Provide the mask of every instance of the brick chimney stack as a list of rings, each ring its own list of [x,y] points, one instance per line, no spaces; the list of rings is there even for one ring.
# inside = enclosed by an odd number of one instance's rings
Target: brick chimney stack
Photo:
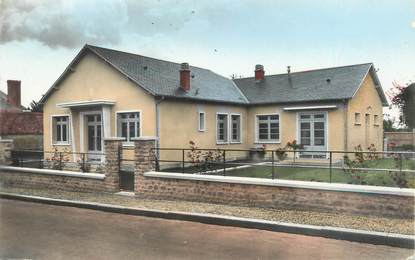
[[[186,92],[190,90],[190,71],[189,64],[187,63],[183,63],[181,64],[180,75],[180,85],[182,88],[182,89],[186,91]]]
[[[265,77],[265,75],[264,66],[259,64],[258,63],[255,67],[255,80],[258,82],[264,81]]]
[[[15,80],[7,80],[8,93],[7,94],[7,102],[11,105],[15,107],[20,108],[21,104],[21,81]]]

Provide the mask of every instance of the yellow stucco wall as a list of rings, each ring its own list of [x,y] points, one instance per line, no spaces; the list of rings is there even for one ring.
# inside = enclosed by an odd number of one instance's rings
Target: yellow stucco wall
[[[355,97],[349,101],[348,116],[348,151],[354,151],[355,146],[360,144],[364,150],[367,145],[374,144],[378,151],[382,151],[383,141],[383,109],[381,100],[375,88],[375,85],[372,76],[369,74],[364,80],[361,87],[355,95]],[[355,113],[360,113],[361,120],[359,125],[355,123]],[[374,115],[378,115],[378,125],[374,125]],[[365,117],[366,113],[369,118],[369,124],[366,126]]]
[[[117,111],[136,110],[140,110],[143,124],[142,127],[142,135],[149,136],[154,136],[156,131],[155,120],[155,105],[154,98],[144,90],[138,87],[117,71],[93,54],[87,54],[78,64],[75,68],[75,71],[68,75],[61,83],[56,91],[49,97],[44,105],[44,147],[45,151],[52,151],[51,136],[51,115],[72,114],[72,121],[74,133],[75,145],[75,149],[78,153],[81,149],[80,144],[80,111],[96,110],[92,108],[84,109],[74,109],[58,108],[55,104],[62,103],[79,101],[106,100],[116,101],[115,105],[111,109],[111,136],[116,136],[115,114]],[[72,150],[72,145],[59,146],[59,150],[65,148]]]
[[[298,140],[297,121],[297,112],[282,111],[285,106],[277,105],[247,106],[182,101],[176,100],[162,100],[159,106],[160,120],[160,147],[188,148],[190,140],[195,141],[200,148],[245,149],[261,147],[262,143],[256,143],[256,115],[278,113],[280,117],[280,143],[274,144],[266,144],[266,149],[273,149],[284,147],[288,141]],[[84,139],[84,148],[80,144],[80,112],[92,109],[71,109],[58,108],[56,104],[69,102],[97,100],[108,100],[115,101],[115,105],[111,109],[111,136],[116,136],[116,111],[124,111],[137,110],[141,111],[141,136],[156,136],[156,102],[153,96],[130,81],[116,70],[93,54],[86,54],[75,67],[75,71],[69,74],[54,93],[49,97],[44,105],[44,151],[51,151],[53,147],[51,143],[51,115],[71,114],[74,144],[59,146],[60,149],[66,148],[69,150],[86,151],[86,133]],[[348,132],[348,150],[353,150],[357,144],[366,145],[364,119],[366,113],[370,114],[370,124],[368,129],[369,137],[368,144],[374,143],[379,151],[381,150],[383,130],[382,125],[382,105],[379,97],[374,87],[373,79],[368,76],[353,100],[348,103],[348,112],[345,112],[343,104],[339,103],[337,109],[327,110],[328,116],[328,150],[344,150],[345,146],[344,130],[347,116]],[[216,119],[217,113],[241,114],[242,142],[237,144],[216,144]],[[205,112],[205,131],[201,132],[198,128],[199,111]],[[360,112],[362,116],[362,125],[354,125],[354,112]],[[378,114],[379,126],[373,126],[373,118],[374,114]],[[166,153],[166,157],[178,159],[181,154]],[[126,151],[125,156],[132,159],[132,151]],[[239,153],[234,153],[235,158]]]

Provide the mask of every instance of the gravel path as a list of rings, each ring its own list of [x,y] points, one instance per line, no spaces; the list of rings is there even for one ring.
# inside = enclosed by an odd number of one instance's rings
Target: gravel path
[[[403,219],[367,216],[315,212],[311,211],[285,210],[232,206],[207,203],[178,201],[158,200],[147,199],[111,194],[105,194],[85,193],[32,189],[9,188],[2,188],[0,191],[19,194],[40,196],[54,198],[85,201],[141,208],[170,211],[177,211],[197,213],[219,214],[224,215],[286,222],[304,224],[323,226],[330,226],[357,229],[404,234],[415,234],[414,226],[415,224],[415,219]]]

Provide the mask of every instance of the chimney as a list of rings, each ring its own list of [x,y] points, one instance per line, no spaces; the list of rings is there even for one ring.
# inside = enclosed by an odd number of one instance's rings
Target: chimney
[[[255,67],[255,80],[258,82],[260,82],[264,80],[265,78],[265,73],[263,65],[257,64]]]
[[[7,80],[8,91],[7,96],[7,102],[12,106],[20,108],[21,104],[21,81],[15,80]]]
[[[189,64],[187,63],[183,63],[181,64],[180,75],[180,87],[187,92],[188,91],[190,90],[190,71]]]
[[[291,66],[287,66],[287,74],[290,87],[293,87],[291,75]]]

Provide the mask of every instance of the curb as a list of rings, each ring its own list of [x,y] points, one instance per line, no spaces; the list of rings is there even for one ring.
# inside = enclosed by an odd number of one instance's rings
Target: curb
[[[190,213],[170,211],[153,210],[127,207],[106,204],[48,198],[43,197],[13,194],[0,192],[0,198],[9,199],[46,204],[52,205],[73,207],[96,210],[107,212],[131,215],[197,222],[207,224],[255,229],[313,236],[342,240],[365,243],[397,247],[415,249],[415,236],[391,233],[379,232],[324,226],[319,226],[289,223],[237,217],[209,214]]]

